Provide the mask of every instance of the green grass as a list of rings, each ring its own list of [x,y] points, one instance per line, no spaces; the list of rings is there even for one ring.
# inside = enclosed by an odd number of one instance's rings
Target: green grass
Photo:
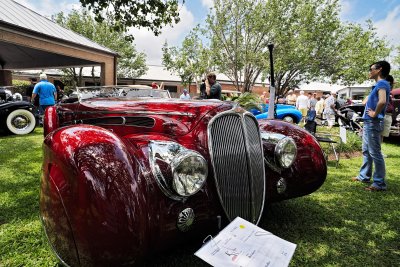
[[[43,131],[41,127],[33,133],[25,136],[0,136],[0,249],[0,266],[54,266],[57,262],[51,253],[40,222],[39,215],[39,189],[41,172]]]
[[[321,188],[311,195],[265,206],[266,212],[260,223],[261,227],[284,239],[297,244],[297,248],[290,266],[398,266],[400,259],[400,178],[399,171],[400,153],[399,149],[400,140],[383,144],[383,152],[389,156],[386,160],[388,191],[376,193],[363,191],[363,185],[349,181],[349,177],[357,175],[361,162],[361,158],[341,159],[339,168],[329,167],[327,180]],[[25,136],[8,136],[0,135],[0,266],[58,266],[57,262],[50,250],[39,220],[39,188],[42,156],[41,145],[43,140],[41,127],[32,134]],[[141,266],[209,266],[192,254],[199,248],[200,244],[194,243],[176,248],[145,261]]]

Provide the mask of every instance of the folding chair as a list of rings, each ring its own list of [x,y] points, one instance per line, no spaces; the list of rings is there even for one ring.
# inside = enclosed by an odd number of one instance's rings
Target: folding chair
[[[309,132],[315,136],[316,140],[320,143],[325,143],[329,144],[328,146],[329,150],[324,152],[325,154],[326,159],[328,162],[328,156],[332,150],[333,154],[334,153],[336,164],[336,168],[338,167],[340,159],[340,155],[342,144],[341,146],[342,141],[340,136],[335,134],[320,132],[316,132],[317,123],[314,121],[307,121],[304,127]]]

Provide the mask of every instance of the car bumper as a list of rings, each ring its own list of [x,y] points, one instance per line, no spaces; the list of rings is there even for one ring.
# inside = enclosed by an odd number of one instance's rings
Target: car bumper
[[[393,136],[400,136],[400,123],[398,123],[396,124],[391,126],[390,131],[390,135]]]

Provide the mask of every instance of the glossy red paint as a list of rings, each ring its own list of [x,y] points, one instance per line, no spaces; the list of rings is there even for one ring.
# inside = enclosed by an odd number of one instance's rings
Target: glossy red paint
[[[45,131],[43,173],[41,188],[41,215],[50,242],[61,259],[74,266],[116,266],[136,262],[150,252],[164,249],[197,236],[203,238],[208,234],[216,232],[219,218],[226,223],[226,218],[219,200],[215,183],[208,143],[207,131],[210,120],[219,113],[233,109],[233,103],[217,101],[180,101],[169,99],[133,100],[125,101],[116,98],[94,100],[78,103],[62,104],[47,110],[45,117]],[[288,169],[277,172],[265,165],[267,189],[266,201],[271,202],[308,194],[316,190],[323,182],[326,176],[326,164],[320,147],[311,135],[294,125],[278,121],[260,121],[260,127],[262,131],[279,133],[290,136],[294,139],[298,148],[298,156],[294,164]],[[150,140],[175,142],[202,155],[208,163],[209,173],[206,183],[199,192],[183,201],[179,201],[169,198],[161,191],[151,170],[149,159],[149,144]],[[195,214],[195,222],[189,232],[182,232],[176,227],[178,214],[186,208],[192,208]],[[287,191],[283,194],[279,194],[276,189],[276,183],[283,176],[288,182]],[[122,124],[104,123],[106,119],[112,118],[111,122],[117,121],[116,117],[124,117],[123,124],[132,117],[133,124],[129,126]],[[264,142],[264,156],[273,155],[273,146]],[[97,125],[90,125],[81,122],[90,122]]]
[[[296,125],[291,124],[278,120],[259,120],[260,127],[263,131],[284,134],[290,136],[293,138],[297,146],[298,151],[296,160],[290,168],[278,173],[270,169],[269,175],[267,179],[268,187],[267,185],[268,192],[266,197],[268,202],[272,202],[301,196],[309,194],[315,191],[324,183],[327,173],[327,167],[323,152],[317,140],[305,130]],[[284,177],[287,181],[288,188],[284,194],[278,194],[276,190],[276,184],[280,177]],[[271,147],[264,143],[265,154],[272,154]]]
[[[44,136],[55,130],[59,127],[59,122],[58,120],[57,109],[53,106],[49,107],[48,107],[45,112],[46,114],[44,117],[43,127],[44,129]]]

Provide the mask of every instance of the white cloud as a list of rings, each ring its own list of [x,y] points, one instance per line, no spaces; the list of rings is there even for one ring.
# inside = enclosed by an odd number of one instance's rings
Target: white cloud
[[[46,17],[50,17],[55,14],[61,12],[68,13],[72,10],[81,8],[81,6],[78,0],[66,0],[62,1],[50,0],[42,0],[38,1],[24,0],[15,0],[15,1],[28,8]]]
[[[341,8],[340,17],[343,18],[347,17],[350,13],[351,14],[353,8],[352,3],[348,0],[341,0],[340,2]]]
[[[388,13],[386,17],[382,20],[375,22],[374,25],[377,29],[377,34],[381,37],[385,37],[389,40],[392,45],[400,45],[400,36],[399,32],[400,26],[400,5],[397,5],[392,11]]]
[[[135,40],[136,47],[139,52],[144,52],[147,56],[147,64],[157,65],[161,65],[162,59],[162,51],[161,49],[165,41],[167,41],[169,46],[174,45],[174,46],[179,45],[182,40],[191,29],[195,26],[193,14],[188,10],[186,6],[182,6],[184,7],[180,10],[180,17],[181,21],[177,24],[172,27],[168,26],[162,29],[162,34],[156,36],[151,32],[145,29],[133,29],[129,32],[134,36]]]
[[[212,0],[202,0],[201,3],[202,1],[202,5],[208,8],[210,8],[214,6],[214,1]]]

